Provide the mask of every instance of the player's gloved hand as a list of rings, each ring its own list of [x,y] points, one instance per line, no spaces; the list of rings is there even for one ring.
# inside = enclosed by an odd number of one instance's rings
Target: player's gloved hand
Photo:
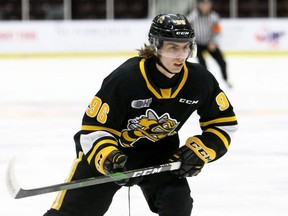
[[[183,146],[177,150],[174,154],[170,160],[170,162],[181,161],[181,165],[179,169],[177,170],[172,171],[172,173],[181,178],[190,177],[198,175],[201,171],[204,165],[204,161],[201,160],[192,150],[185,146]]]
[[[205,163],[207,163],[215,159],[216,157],[216,152],[212,149],[204,145],[202,141],[197,137],[192,137],[188,138],[184,146],[183,146],[177,150],[170,160],[172,162],[177,161],[181,161],[181,165],[179,169],[172,172],[174,174],[182,178],[194,176],[198,175],[201,171]]]
[[[125,164],[127,160],[127,156],[124,154],[119,150],[113,150],[107,157],[105,161],[104,162],[103,166],[105,173],[105,174],[109,174],[118,172],[122,172],[125,171]]]
[[[127,160],[127,156],[124,154],[119,150],[113,150],[107,157],[103,165],[105,173],[108,174],[119,172],[123,172],[127,170],[125,166],[125,164]],[[135,178],[125,179],[117,181],[115,181],[115,183],[121,186],[131,186],[136,184],[140,182],[142,179],[141,177],[137,177]]]

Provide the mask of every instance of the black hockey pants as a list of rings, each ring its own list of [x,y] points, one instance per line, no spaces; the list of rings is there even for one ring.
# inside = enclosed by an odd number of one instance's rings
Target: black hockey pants
[[[150,208],[152,212],[156,213],[160,216],[191,216],[193,199],[190,196],[190,190],[186,179],[180,179],[175,177],[169,173],[158,173],[160,174],[151,175],[144,177],[138,185],[140,186]],[[105,183],[107,184],[102,184],[83,188],[64,191],[59,193],[52,206],[52,208],[43,216],[103,216],[108,210],[114,195],[121,187],[115,183]],[[80,158],[74,161],[72,170],[68,179],[66,180],[70,181],[95,176],[95,171],[92,170],[85,159]],[[122,215],[120,211],[118,215]]]

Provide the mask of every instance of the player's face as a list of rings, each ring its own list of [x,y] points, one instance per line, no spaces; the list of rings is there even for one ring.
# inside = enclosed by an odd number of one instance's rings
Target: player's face
[[[175,73],[179,73],[181,70],[186,60],[191,52],[190,45],[192,44],[189,42],[182,42],[164,41],[163,45],[158,51],[159,56],[160,54],[160,60],[162,63],[170,72]]]

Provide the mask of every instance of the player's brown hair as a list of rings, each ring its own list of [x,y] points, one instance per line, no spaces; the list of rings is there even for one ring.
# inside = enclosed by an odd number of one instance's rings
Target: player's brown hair
[[[155,50],[153,46],[149,44],[146,44],[145,42],[144,46],[139,49],[137,49],[138,53],[139,56],[147,59],[150,58],[156,57],[155,56]]]

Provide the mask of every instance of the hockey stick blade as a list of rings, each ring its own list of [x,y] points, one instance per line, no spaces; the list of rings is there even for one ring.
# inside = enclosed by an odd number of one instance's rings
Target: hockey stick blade
[[[121,173],[120,172],[108,175],[94,177],[63,183],[42,187],[31,189],[24,189],[19,186],[15,177],[14,166],[15,168],[15,159],[12,159],[9,164],[7,170],[6,181],[8,189],[11,195],[14,199],[18,199],[38,195],[64,190],[68,190],[80,188],[104,183],[113,182],[130,178],[140,177],[141,176],[150,175],[163,172],[175,170],[179,169],[181,163],[177,162],[169,163],[156,166],[149,167],[141,169],[132,170]]]

